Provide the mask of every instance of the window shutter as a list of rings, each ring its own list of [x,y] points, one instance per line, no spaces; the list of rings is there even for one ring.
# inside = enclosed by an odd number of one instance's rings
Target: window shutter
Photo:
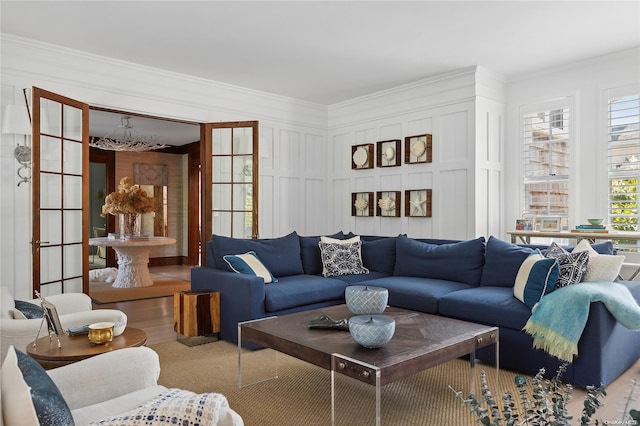
[[[608,93],[607,112],[608,179],[609,183],[608,210],[609,222],[612,229],[623,231],[638,231],[638,185],[640,177],[640,85],[634,85],[610,90]],[[634,242],[618,241],[617,247],[622,250],[638,245]]]

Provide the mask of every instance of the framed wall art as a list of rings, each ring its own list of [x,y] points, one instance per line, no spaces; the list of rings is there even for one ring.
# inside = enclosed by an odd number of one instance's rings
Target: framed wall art
[[[400,217],[400,210],[401,191],[380,191],[376,193],[376,215],[383,217]]]
[[[432,217],[432,189],[419,189],[417,190],[405,190],[405,217]]]
[[[405,137],[405,147],[404,152],[405,160],[405,164],[430,163],[432,162],[432,134],[423,134],[419,135]]]
[[[393,140],[381,141],[377,142],[376,147],[376,163],[377,167],[387,167],[400,166],[401,164],[400,154],[401,150],[401,139]]]
[[[363,217],[368,217],[373,216],[374,212],[374,196],[373,192],[359,192],[357,193],[352,193],[351,201],[352,209],[352,216]]]
[[[359,145],[352,145],[352,169],[368,169],[373,168],[374,164],[373,162],[374,152],[374,144],[363,144]]]

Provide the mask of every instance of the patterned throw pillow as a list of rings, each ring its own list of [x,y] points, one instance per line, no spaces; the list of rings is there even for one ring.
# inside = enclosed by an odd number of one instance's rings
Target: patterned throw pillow
[[[262,277],[265,283],[272,283],[278,281],[260,260],[254,251],[250,251],[246,253],[237,255],[226,255],[222,257],[232,271],[238,273],[252,275]]]
[[[139,425],[161,424],[190,425],[214,425],[218,423],[220,409],[228,407],[228,401],[224,395],[216,393],[210,393],[196,394],[189,391],[178,389],[169,389],[152,400],[126,413],[92,422],[89,426],[120,426],[125,424],[134,426]]]
[[[2,368],[3,414],[6,424],[30,424],[51,425],[73,425],[74,421],[70,410],[60,391],[45,370],[33,359],[24,353],[10,346],[10,348]],[[11,388],[5,387],[5,378],[7,382],[11,376]],[[32,423],[34,412],[38,423]]]
[[[37,319],[43,317],[43,308],[35,304],[25,301],[15,300],[15,307],[13,311],[13,319]]]
[[[547,250],[546,255],[547,258],[554,258],[558,261],[559,267],[559,275],[556,283],[555,288],[563,287],[569,285],[580,283],[586,276],[589,259],[589,253],[587,252],[570,253],[565,250],[554,242]]]
[[[321,253],[321,257],[323,265],[323,276],[327,277],[356,274],[368,274],[369,270],[363,266],[361,252],[362,243],[357,236],[357,240],[351,239],[342,241],[338,243],[332,242],[325,242],[323,237],[319,243]]]

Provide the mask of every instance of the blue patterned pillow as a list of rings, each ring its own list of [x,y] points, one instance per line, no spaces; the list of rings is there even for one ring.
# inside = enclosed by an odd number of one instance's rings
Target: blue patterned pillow
[[[554,258],[558,261],[559,267],[559,274],[555,287],[557,288],[582,282],[586,276],[589,259],[589,254],[586,250],[585,252],[570,253],[565,250],[554,242],[547,250],[545,257],[550,258]]]
[[[278,281],[260,260],[254,251],[249,251],[249,252],[237,255],[227,255],[223,256],[224,261],[225,261],[233,272],[263,277],[265,284]]]
[[[33,359],[19,350],[15,350],[17,357],[17,363],[25,382],[31,389],[31,398],[38,420],[41,425],[74,425],[74,421],[70,409],[56,385],[43,368]]]
[[[520,267],[515,280],[514,291],[514,296],[519,300],[531,308],[546,294],[552,292],[555,288],[556,282],[559,272],[559,267],[556,259],[552,258],[545,258],[542,254],[538,252],[527,257]]]
[[[325,242],[321,240],[319,244],[323,266],[323,274],[325,277],[346,275],[365,274],[369,274],[369,270],[363,266],[361,252],[362,243],[359,239],[355,242],[341,243],[335,243]]]
[[[43,317],[43,311],[42,307],[32,303],[24,301],[14,300],[15,305],[14,309],[19,311],[19,312],[24,318],[19,319],[37,319]],[[15,313],[14,314],[14,318],[16,318]]]

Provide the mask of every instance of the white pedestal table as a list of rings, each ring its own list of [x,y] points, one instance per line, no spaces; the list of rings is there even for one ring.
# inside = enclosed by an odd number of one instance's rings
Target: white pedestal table
[[[89,238],[89,245],[93,246],[112,247],[116,252],[118,259],[118,274],[112,286],[116,288],[122,288],[145,287],[153,285],[148,268],[149,258],[149,253],[153,247],[165,245],[176,244],[175,238],[161,237],[151,237],[138,241],[130,241],[103,237],[101,238]]]

